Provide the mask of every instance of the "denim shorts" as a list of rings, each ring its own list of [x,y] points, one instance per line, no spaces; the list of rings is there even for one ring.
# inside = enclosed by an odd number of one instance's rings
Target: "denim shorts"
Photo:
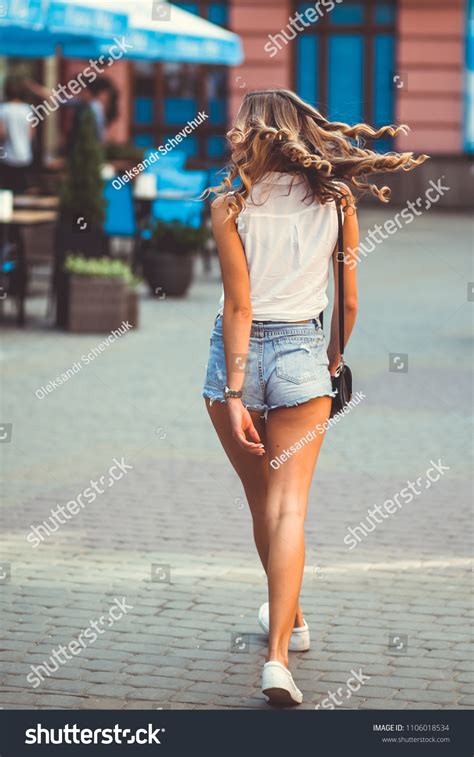
[[[270,410],[281,407],[291,407],[321,396],[334,396],[329,369],[325,338],[318,318],[304,323],[252,322],[247,360],[244,356],[234,356],[235,365],[241,365],[244,375],[242,402],[250,410],[260,411],[266,414]],[[217,315],[210,342],[210,349],[203,395],[212,401],[224,402],[223,390],[226,384],[226,369],[222,327],[222,316]]]

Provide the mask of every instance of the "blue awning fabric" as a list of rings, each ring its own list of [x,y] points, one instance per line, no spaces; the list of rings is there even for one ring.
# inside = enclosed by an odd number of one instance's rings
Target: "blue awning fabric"
[[[25,57],[45,57],[54,54],[59,44],[64,57],[97,57],[106,52],[115,39],[124,37],[127,44],[127,58],[232,65],[239,65],[243,58],[240,40],[237,35],[167,2],[156,0],[152,3],[148,0],[102,0],[2,0],[2,12],[0,16],[0,54]]]

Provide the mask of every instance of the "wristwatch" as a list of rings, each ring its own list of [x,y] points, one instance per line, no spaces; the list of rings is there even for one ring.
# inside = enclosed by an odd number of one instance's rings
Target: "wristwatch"
[[[232,390],[226,385],[224,389],[224,399],[226,400],[230,398],[241,398],[242,396],[242,390],[236,391],[238,390]]]

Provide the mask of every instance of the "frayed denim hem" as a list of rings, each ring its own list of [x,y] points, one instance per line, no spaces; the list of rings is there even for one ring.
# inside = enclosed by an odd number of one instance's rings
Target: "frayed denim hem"
[[[333,398],[336,396],[337,392],[333,391],[329,392],[324,392],[312,395],[306,398],[297,400],[297,401],[289,403],[284,403],[275,405],[271,405],[266,409],[265,414],[265,420],[267,417],[269,411],[277,409],[286,408],[296,407],[304,404],[314,399],[327,396]]]
[[[261,418],[266,420],[268,416],[269,411],[277,409],[296,407],[304,404],[314,399],[326,396],[333,398],[337,395],[337,391],[332,391],[330,392],[322,392],[294,402],[271,405],[267,407],[263,405],[255,406],[250,405],[243,402],[246,409],[250,412],[257,412],[261,413]],[[202,394],[204,398],[209,400],[209,404],[211,407],[214,402],[219,402],[224,405],[226,401],[221,394],[207,392]]]
[[[219,402],[223,404],[226,402],[222,395],[217,393],[204,392],[202,395],[204,398],[209,400],[210,407],[215,402]],[[267,412],[266,406],[262,405],[251,405],[246,403],[242,400],[244,407],[250,412],[259,412],[263,414]],[[262,415],[262,417],[266,417],[266,415]]]
[[[211,407],[214,402],[219,402],[223,404],[225,404],[225,400],[222,394],[206,392],[202,392],[202,397],[209,400],[209,404]]]

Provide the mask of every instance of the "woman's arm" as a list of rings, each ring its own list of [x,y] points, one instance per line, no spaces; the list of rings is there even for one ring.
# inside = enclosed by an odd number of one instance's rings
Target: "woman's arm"
[[[357,310],[357,283],[356,279],[357,259],[357,252],[359,241],[359,234],[357,216],[354,202],[349,190],[345,189],[346,199],[342,204],[350,206],[345,213],[343,232],[344,258],[344,321],[345,330],[344,344],[347,344],[356,320]],[[337,258],[335,254],[333,258],[334,282],[334,303],[331,324],[331,334],[328,348],[329,366],[330,373],[334,376],[341,359],[339,337],[339,324],[338,311],[339,307],[338,288],[338,271]]]
[[[23,82],[27,89],[39,99],[48,99],[51,95],[52,90],[41,84],[37,82],[32,79],[25,79]]]
[[[211,208],[212,230],[218,249],[224,289],[223,336],[226,361],[227,385],[231,390],[240,391],[243,386],[252,319],[249,276],[244,250],[233,218],[228,217],[228,198],[217,197],[213,202]],[[241,447],[254,454],[260,455],[264,453],[263,447],[250,415],[239,398],[228,398],[227,405],[234,437]]]

